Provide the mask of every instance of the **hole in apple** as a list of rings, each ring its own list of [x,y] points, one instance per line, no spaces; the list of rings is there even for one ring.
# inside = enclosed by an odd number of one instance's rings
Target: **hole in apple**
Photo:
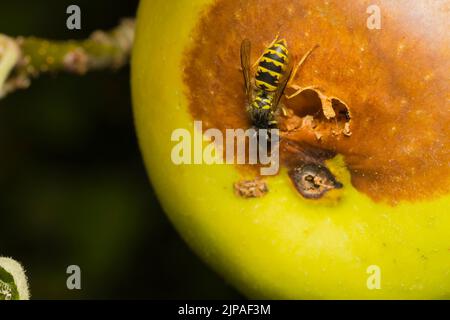
[[[289,171],[289,175],[297,191],[304,197],[310,199],[319,199],[327,192],[334,189],[339,189],[343,187],[342,183],[338,182],[329,169],[322,165],[318,164],[304,164]]]
[[[315,90],[311,89],[305,89],[299,94],[291,99],[285,99],[286,106],[291,109],[294,115],[301,118],[305,117],[309,115],[314,117],[318,119],[322,116],[323,117],[322,107],[322,103],[321,99],[319,95]]]

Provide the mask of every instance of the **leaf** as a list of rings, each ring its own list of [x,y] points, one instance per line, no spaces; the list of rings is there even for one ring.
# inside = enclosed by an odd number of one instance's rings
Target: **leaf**
[[[28,282],[24,270],[20,264],[14,260],[9,258],[0,257],[0,300],[29,300],[29,295]]]

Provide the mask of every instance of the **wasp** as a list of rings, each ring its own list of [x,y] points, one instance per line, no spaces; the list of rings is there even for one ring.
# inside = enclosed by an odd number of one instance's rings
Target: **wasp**
[[[251,50],[251,43],[249,39],[244,39],[241,44],[240,56],[241,58],[241,66],[244,78],[247,109],[251,122],[256,129],[266,129],[275,128],[277,124],[276,117],[279,103],[284,91],[290,80],[294,78],[299,68],[311,53],[317,46],[310,50],[301,60],[294,70],[290,61],[287,41],[284,39],[279,39],[278,34],[273,41],[264,51],[254,66],[257,66],[254,78],[251,75],[250,56]]]

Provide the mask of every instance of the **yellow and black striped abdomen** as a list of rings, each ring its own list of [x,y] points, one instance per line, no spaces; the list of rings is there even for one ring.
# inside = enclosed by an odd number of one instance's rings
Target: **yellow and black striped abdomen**
[[[273,94],[266,91],[260,90],[256,95],[250,106],[249,111],[252,122],[255,128],[262,129],[267,129],[271,127],[276,124],[275,116],[273,108]]]
[[[287,45],[286,41],[283,39],[278,41],[270,47],[266,49],[261,59],[258,64],[255,80],[256,86],[263,91],[272,92],[276,91],[283,75],[286,71],[288,63],[288,54]]]
[[[272,97],[265,94],[263,90],[261,93],[257,94],[253,101],[252,106],[254,108],[260,110],[270,110],[272,106]]]

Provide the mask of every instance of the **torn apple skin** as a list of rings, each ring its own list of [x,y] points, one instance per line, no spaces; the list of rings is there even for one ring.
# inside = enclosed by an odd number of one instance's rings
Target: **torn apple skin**
[[[256,179],[254,180],[245,180],[237,182],[234,185],[235,194],[240,197],[245,198],[259,198],[265,195],[269,190],[267,184],[267,183],[260,179]]]

